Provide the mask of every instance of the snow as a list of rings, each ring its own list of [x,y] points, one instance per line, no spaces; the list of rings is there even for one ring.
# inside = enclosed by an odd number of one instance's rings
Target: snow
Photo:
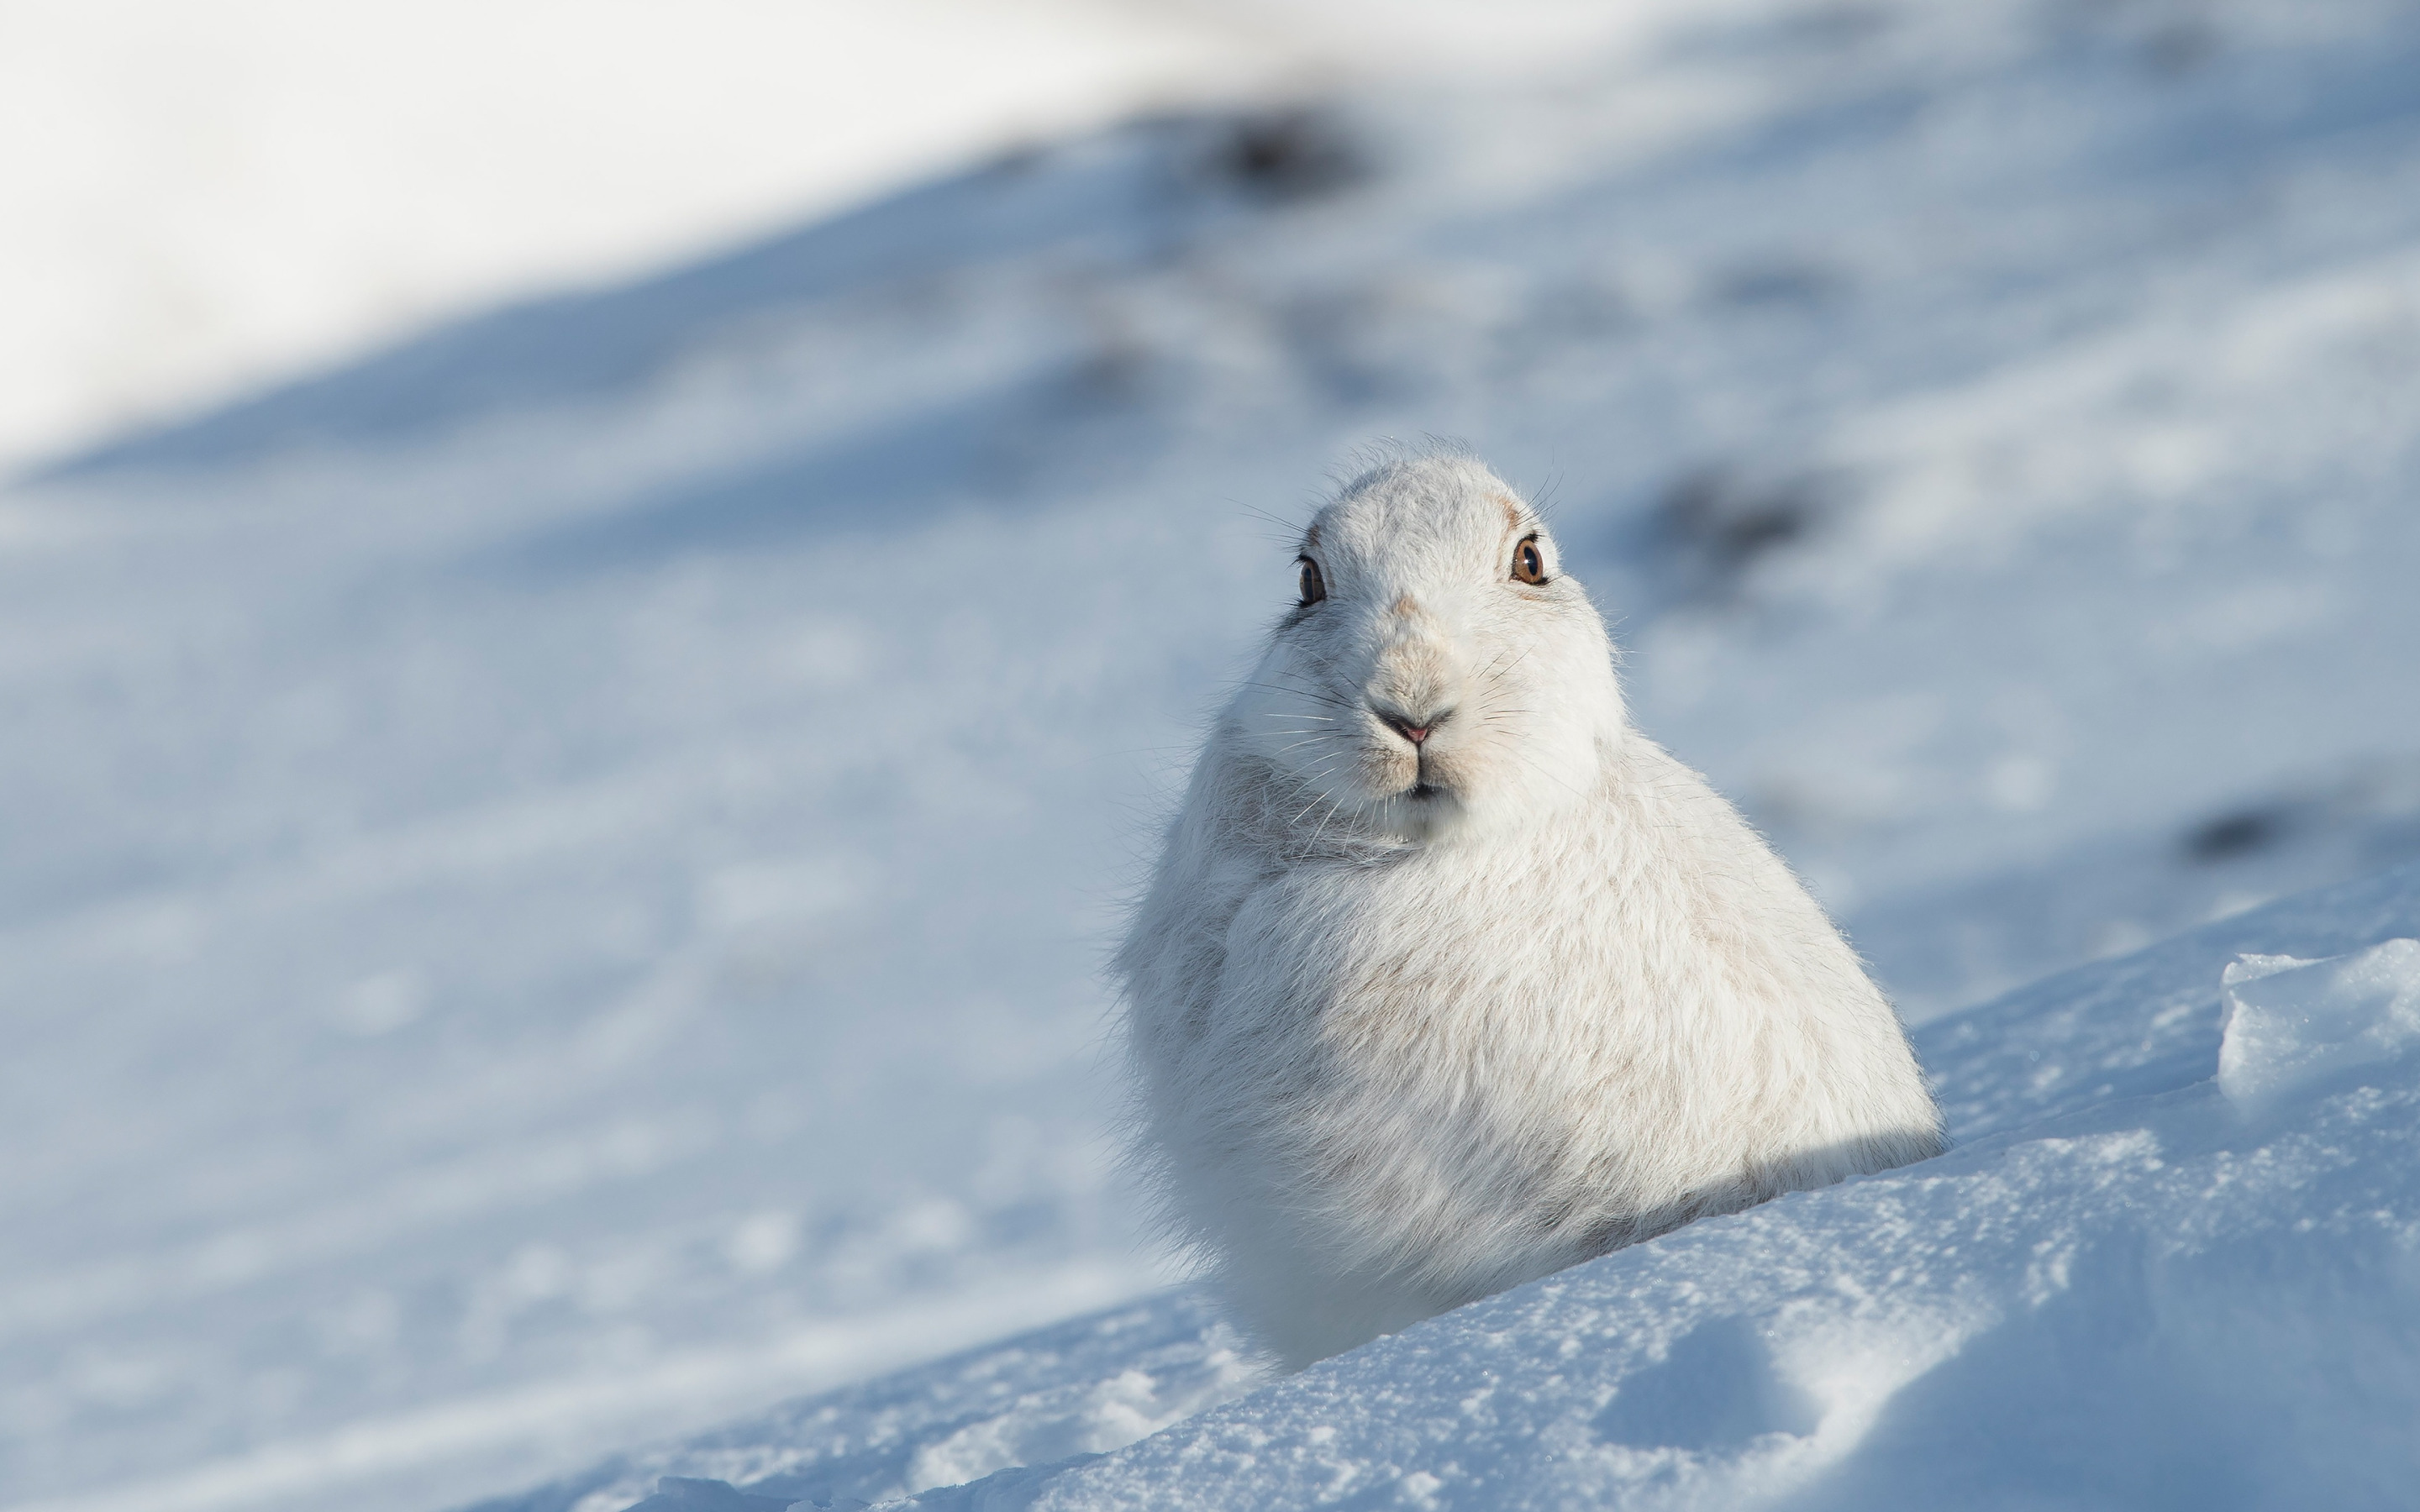
[[[614,283],[812,213],[826,213],[897,184],[1140,111],[1262,97],[1316,77],[1442,64],[1516,67],[1549,48],[1601,45],[1650,24],[1673,0],[1610,8],[1570,0],[1374,7],[1362,0],[1203,7],[1168,0],[700,0],[677,14],[630,0],[432,0],[405,9],[359,0],[14,0],[0,11],[0,466],[11,466],[186,410],[484,305],[568,284]]]
[[[2224,1031],[2215,1082],[2226,1096],[2247,1109],[2264,1109],[2284,1095],[2317,1080],[2394,1063],[2420,1038],[2420,942],[2402,938],[2356,954],[2308,963],[2289,956],[2247,956],[2226,968]]]
[[[1797,12],[1776,3],[1501,84],[1357,85],[1295,116],[1175,116],[1074,137],[663,272],[466,316],[328,372],[59,459],[0,498],[0,989],[12,1036],[0,1084],[0,1504],[53,1509],[407,1509],[492,1496],[813,1392],[855,1427],[731,1441],[833,1466],[833,1494],[890,1494],[995,1469],[1072,1498],[1269,1433],[1272,1500],[1329,1461],[1463,1497],[1461,1473],[1516,1474],[1466,1430],[1434,1339],[1537,1393],[1506,1432],[1580,1432],[1674,1347],[1706,1406],[1688,1422],[1615,1412],[1588,1474],[1776,1477],[2024,1473],[2049,1449],[1947,1420],[1929,1472],[1896,1424],[1985,1361],[2049,1383],[2066,1340],[2206,1307],[2214,1322],[2114,1365],[2081,1418],[2179,1435],[2235,1423],[2210,1462],[2248,1465],[2284,1441],[2242,1417],[2303,1381],[2314,1427],[2404,1403],[2393,1362],[2352,1349],[2324,1383],[2294,1354],[2388,1285],[2399,1058],[2280,1087],[2273,1126],[2215,1091],[2221,974],[2239,953],[2322,961],[2420,932],[2391,887],[2261,914],[2257,903],[2420,857],[2420,15],[2382,0],[2165,0],[2103,12],[2031,0]],[[1101,956],[1201,718],[1289,591],[1283,520],[1358,443],[1457,433],[1550,502],[1566,555],[1616,622],[1639,720],[1742,802],[1821,890],[1923,1030],[1965,1143],[1947,1163],[1693,1230],[1253,1395],[1183,1297],[1112,1173]],[[2320,1044],[2298,975],[2237,982],[2268,1038]],[[1584,1348],[1559,1396],[1523,1320],[1562,1300]],[[955,1352],[1103,1307],[1132,1324],[1072,1323],[1030,1368]],[[1398,1446],[1429,1430],[1475,1447],[1462,1471]],[[2238,1269],[2272,1261],[2272,1310],[2243,1317]],[[2025,1302],[2034,1243],[2079,1280]],[[584,1512],[692,1463],[661,1450]],[[1965,1015],[1953,1011],[2100,957],[2113,962]],[[692,1477],[754,1485],[778,1466],[696,1461]]]
[[[479,1512],[704,1507],[717,1484],[785,1506],[1028,1507],[2122,1505],[2134,1507],[2397,1506],[2420,1458],[2407,1427],[2420,1407],[2420,867],[2227,919],[2127,959],[2072,971],[1918,1031],[1958,1140],[1945,1157],[1700,1224],[1435,1319],[1163,1428],[1147,1413],[1104,1425],[1105,1402],[1236,1386],[1232,1340],[1187,1290],[787,1408],[698,1443],[633,1456]],[[1014,1444],[1025,1454],[949,1458],[959,1444]],[[666,1476],[693,1483],[644,1500]]]
[[[10,126],[0,167],[14,209],[0,236],[0,319],[15,335],[0,373],[0,458],[14,461],[237,391],[475,304],[571,280],[614,279],[1027,137],[1053,135],[1159,101],[1229,95],[1265,80],[1282,56],[1169,8],[1045,0],[1008,5],[927,0],[876,7],[710,0],[685,8],[676,25],[648,5],[520,0],[394,7],[291,0],[215,0],[208,6],[144,0],[36,1],[0,11],[0,93]]]

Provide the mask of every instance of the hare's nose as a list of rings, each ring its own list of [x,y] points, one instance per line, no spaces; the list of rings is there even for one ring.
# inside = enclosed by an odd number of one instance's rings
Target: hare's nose
[[[1416,722],[1411,718],[1387,710],[1377,710],[1379,717],[1391,729],[1417,747],[1424,743],[1436,727],[1449,717],[1450,710],[1440,710],[1425,716]]]

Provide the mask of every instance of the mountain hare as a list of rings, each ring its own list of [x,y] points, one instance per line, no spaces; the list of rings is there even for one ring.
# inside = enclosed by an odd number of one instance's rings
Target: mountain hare
[[[1295,1367],[1474,1299],[1710,1215],[1940,1151],[1940,1119],[1894,1011],[1799,882],[1705,781],[1628,725],[1606,627],[1533,510],[1476,460],[1433,455],[1375,467],[1320,511],[1299,547],[1300,600],[1275,627],[1257,669],[1216,721],[1116,964],[1125,993],[1139,1148],[1175,1230],[1212,1260],[1215,1282],[1248,1330]]]

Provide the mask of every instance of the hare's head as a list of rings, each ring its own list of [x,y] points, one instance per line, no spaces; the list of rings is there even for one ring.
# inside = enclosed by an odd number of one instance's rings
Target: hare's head
[[[1428,841],[1465,828],[1490,830],[1552,815],[1596,789],[1604,747],[1621,736],[1624,717],[1607,635],[1583,587],[1562,571],[1555,545],[1534,510],[1479,462],[1455,455],[1391,461],[1358,477],[1317,515],[1299,543],[1299,602],[1275,630],[1265,657],[1231,709],[1230,737],[1281,783],[1305,832]]]

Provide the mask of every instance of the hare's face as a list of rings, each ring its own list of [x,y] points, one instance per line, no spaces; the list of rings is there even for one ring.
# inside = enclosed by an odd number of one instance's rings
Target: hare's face
[[[1231,736],[1279,778],[1305,832],[1429,840],[1469,828],[1490,830],[1549,815],[1594,791],[1602,748],[1622,730],[1621,702],[1605,627],[1581,585],[1562,572],[1554,544],[1534,512],[1481,465],[1455,457],[1390,463],[1358,479],[1315,517],[1300,547],[1301,602],[1275,631],[1267,655],[1231,709]]]

